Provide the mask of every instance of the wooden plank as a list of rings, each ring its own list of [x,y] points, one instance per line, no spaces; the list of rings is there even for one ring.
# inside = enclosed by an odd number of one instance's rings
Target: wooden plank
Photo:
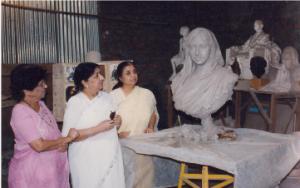
[[[297,100],[297,104],[296,117],[295,127],[295,131],[300,131],[300,97],[299,97],[295,100]]]
[[[174,119],[174,109],[172,97],[172,93],[171,88],[169,84],[168,83],[165,87],[167,94],[167,120],[168,128],[170,128],[174,126],[173,117]]]
[[[275,132],[276,124],[276,119],[277,105],[277,101],[276,94],[272,94],[271,96],[270,107],[270,115],[271,123],[269,129],[270,132]]]
[[[241,108],[240,110],[241,102],[241,91],[236,90],[235,93],[235,128],[239,128],[241,127],[240,124]]]

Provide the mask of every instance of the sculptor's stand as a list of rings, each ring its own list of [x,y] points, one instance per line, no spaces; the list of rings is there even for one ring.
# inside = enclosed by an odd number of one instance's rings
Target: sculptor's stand
[[[200,188],[200,187],[191,181],[192,180],[201,180],[201,188],[209,188],[209,187],[214,188],[222,188],[234,182],[234,177],[230,175],[224,174],[209,174],[208,167],[209,166],[202,166],[202,170],[201,173],[197,174],[198,173],[190,173],[186,172],[188,167],[185,163],[181,163],[180,170],[180,172],[178,184],[178,188],[182,188],[183,183],[185,183],[190,186],[194,188]],[[222,181],[222,182],[217,184],[213,186],[209,186],[209,181],[211,180]]]

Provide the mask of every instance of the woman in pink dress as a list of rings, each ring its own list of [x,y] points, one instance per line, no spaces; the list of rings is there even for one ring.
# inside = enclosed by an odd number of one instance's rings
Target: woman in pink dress
[[[69,188],[69,166],[67,158],[67,144],[78,136],[78,132],[73,128],[66,137],[62,137],[54,117],[41,99],[44,98],[47,86],[45,82],[46,71],[35,65],[24,65],[17,66],[12,72],[11,77],[11,89],[13,98],[18,102],[13,108],[11,120],[11,126],[15,136],[14,155],[10,162],[8,182],[10,188]]]

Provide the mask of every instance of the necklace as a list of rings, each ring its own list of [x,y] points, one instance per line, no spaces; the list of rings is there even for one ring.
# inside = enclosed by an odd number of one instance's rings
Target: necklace
[[[51,118],[50,116],[49,118],[48,111],[47,113],[46,109],[42,108],[40,104],[38,104],[39,109],[35,109],[37,108],[35,107],[29,103],[27,101],[23,100],[24,103],[35,111],[41,119],[42,121],[46,123],[49,127],[53,127],[53,122],[54,122]]]
[[[39,111],[38,114],[43,121],[44,122],[49,126],[53,128],[54,119],[53,121],[52,118],[53,117],[50,117],[46,109],[42,108],[41,109],[40,113]]]

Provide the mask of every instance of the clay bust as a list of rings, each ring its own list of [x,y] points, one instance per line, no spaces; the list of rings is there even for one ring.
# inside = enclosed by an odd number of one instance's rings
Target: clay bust
[[[177,54],[171,58],[171,62],[172,68],[173,73],[169,80],[172,80],[176,74],[177,73],[182,69],[183,65],[184,64],[182,64],[185,58],[185,43],[186,36],[187,36],[189,32],[189,28],[186,26],[182,26],[179,32],[182,37],[179,41],[179,50],[178,54]]]
[[[294,90],[300,91],[300,71],[299,56],[297,50],[293,47],[289,46],[289,47],[284,48],[281,59],[282,60],[282,64],[284,64],[287,69],[290,73],[291,77],[291,89]]]
[[[212,32],[204,28],[196,28],[190,32],[186,38],[186,56],[183,69],[177,74],[175,76],[172,82],[171,86],[175,108],[197,118],[201,118],[202,122],[203,128],[209,132],[213,130],[214,125],[211,116],[211,114],[217,111],[231,96],[233,92],[232,90],[238,78],[231,70],[230,67],[224,67],[224,61],[217,40]],[[208,133],[208,135],[216,135],[216,132],[212,133]]]
[[[263,88],[262,89],[262,90],[267,91],[286,92],[293,91],[300,91],[300,67],[298,53],[296,49],[292,47],[289,46],[284,49],[281,58],[282,65],[276,67],[278,70],[276,77],[276,78]]]

